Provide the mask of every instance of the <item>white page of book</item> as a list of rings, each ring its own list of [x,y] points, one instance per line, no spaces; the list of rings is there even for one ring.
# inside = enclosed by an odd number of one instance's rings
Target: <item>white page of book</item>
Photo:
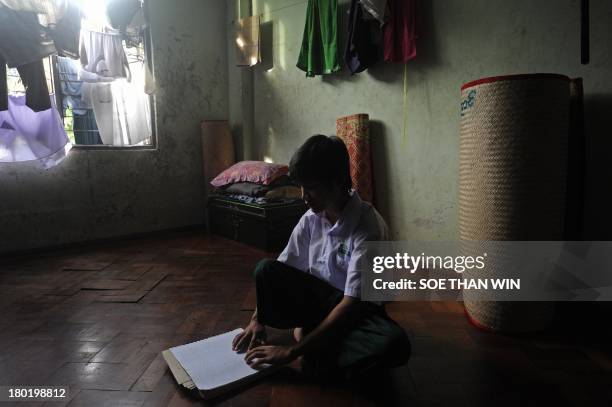
[[[232,350],[232,342],[235,336],[243,330],[237,329],[226,333],[188,344],[171,348],[170,350],[191,378],[199,390],[210,390],[239,380],[254,374],[260,371],[250,367],[244,360],[245,353],[239,354]]]

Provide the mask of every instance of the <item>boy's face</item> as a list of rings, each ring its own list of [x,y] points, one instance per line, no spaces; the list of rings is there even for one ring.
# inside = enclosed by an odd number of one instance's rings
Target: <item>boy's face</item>
[[[324,210],[330,207],[338,198],[340,194],[340,187],[336,186],[329,186],[315,182],[310,183],[303,183],[301,186],[302,198],[311,209],[316,213]]]

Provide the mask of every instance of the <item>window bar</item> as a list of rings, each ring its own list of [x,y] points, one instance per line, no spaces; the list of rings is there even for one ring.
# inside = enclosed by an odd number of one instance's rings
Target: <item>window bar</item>
[[[50,67],[52,74],[52,86],[55,94],[56,106],[59,112],[63,123],[65,113],[63,107],[63,97],[61,84],[59,74],[58,63],[58,59],[56,55],[53,55],[50,61]]]

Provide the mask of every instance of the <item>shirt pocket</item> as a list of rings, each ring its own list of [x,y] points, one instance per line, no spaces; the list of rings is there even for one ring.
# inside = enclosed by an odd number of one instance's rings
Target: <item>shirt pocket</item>
[[[111,85],[110,83],[104,83],[98,85],[98,95],[97,93],[99,103],[110,103],[113,101]]]
[[[334,261],[336,267],[343,270],[347,270],[350,258],[350,252],[348,243],[340,243],[336,245],[334,252]]]

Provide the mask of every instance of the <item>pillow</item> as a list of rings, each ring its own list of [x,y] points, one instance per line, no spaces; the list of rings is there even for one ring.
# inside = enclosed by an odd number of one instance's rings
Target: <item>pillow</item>
[[[274,164],[261,161],[241,161],[228,168],[211,181],[212,185],[218,188],[230,184],[240,182],[250,182],[264,185],[268,185],[272,183],[281,176],[288,174],[288,166],[284,164]]]

